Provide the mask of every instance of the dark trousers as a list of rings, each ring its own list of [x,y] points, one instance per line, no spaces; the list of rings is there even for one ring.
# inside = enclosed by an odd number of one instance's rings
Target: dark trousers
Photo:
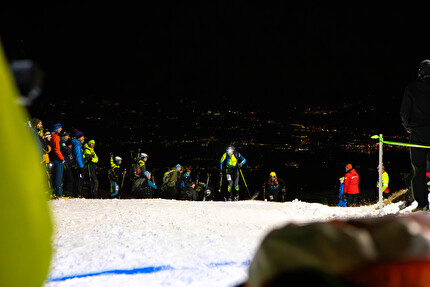
[[[191,187],[185,187],[180,189],[181,193],[181,198],[178,199],[188,200],[192,200],[195,201],[196,199],[196,195],[197,195],[195,190]]]
[[[274,189],[268,188],[265,192],[265,199],[267,199],[269,201],[277,201],[282,202],[284,201],[283,194],[280,195],[281,187],[282,186],[278,186],[278,187]]]
[[[73,168],[72,170],[74,179],[73,184],[73,196],[76,197],[80,197],[82,194],[82,189],[84,178],[83,172],[82,169],[78,168]]]
[[[74,178],[72,170],[72,167],[69,165],[64,165],[63,174],[63,193],[68,195],[67,196],[74,194],[73,193],[73,188]]]
[[[430,154],[430,150],[422,148],[410,148],[410,156],[412,168],[411,192],[413,199],[418,202],[418,207],[424,207],[429,205],[428,197],[428,191],[426,181],[426,177],[427,159]],[[419,129],[414,129],[411,133],[410,142],[414,144],[426,145],[430,145],[430,128],[423,128]]]
[[[99,183],[96,174],[96,167],[90,166],[88,166],[89,174],[89,180],[90,184],[89,193],[89,198],[97,198],[97,193],[99,185]]]
[[[358,194],[347,194],[347,206],[356,206],[358,203]]]
[[[167,199],[176,199],[177,195],[177,187],[175,186],[171,187],[166,187],[164,191],[164,198]]]
[[[426,168],[428,152],[427,150],[418,148],[410,148],[410,157],[413,170],[411,184],[411,192],[413,199],[417,201],[419,207],[423,207],[429,205],[428,198],[428,190],[426,180]]]
[[[228,189],[228,196],[231,197],[232,197],[232,188],[234,185],[234,189],[236,193],[237,194],[233,194],[233,196],[239,198],[239,170],[236,168],[227,168],[226,170],[226,174]]]
[[[53,160],[52,162],[52,166],[51,173],[52,173],[51,177],[53,190],[54,194],[58,197],[63,196],[62,188],[63,170],[63,162],[59,160]]]

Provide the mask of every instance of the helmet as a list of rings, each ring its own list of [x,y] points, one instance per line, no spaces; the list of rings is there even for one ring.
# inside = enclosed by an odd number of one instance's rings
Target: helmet
[[[114,160],[117,162],[122,161],[122,158],[118,156],[115,156]]]
[[[270,177],[276,177],[276,173],[275,172],[271,172],[270,175]]]
[[[146,158],[149,156],[145,153],[141,153],[139,154],[140,158]]]
[[[227,145],[226,152],[228,153],[232,153],[236,150],[235,149],[233,145],[229,145],[228,147]]]
[[[426,79],[430,77],[430,60],[424,60],[419,64],[418,71],[418,78],[421,80]]]

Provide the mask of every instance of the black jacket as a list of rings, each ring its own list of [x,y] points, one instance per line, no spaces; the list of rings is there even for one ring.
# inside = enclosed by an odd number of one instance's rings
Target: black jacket
[[[404,93],[400,111],[402,122],[405,128],[409,130],[413,130],[419,128],[430,128],[430,81],[416,81],[406,87]]]

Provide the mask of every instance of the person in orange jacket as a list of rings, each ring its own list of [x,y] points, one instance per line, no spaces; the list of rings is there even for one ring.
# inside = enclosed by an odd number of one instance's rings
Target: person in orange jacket
[[[62,183],[64,163],[64,157],[61,151],[60,143],[61,139],[58,134],[62,131],[62,125],[58,123],[52,126],[52,138],[50,144],[52,148],[50,155],[50,160],[53,165],[51,171],[52,175],[51,177],[53,190],[54,194],[54,198],[63,198]]]
[[[347,202],[348,206],[353,206],[357,204],[358,203],[359,185],[359,176],[351,164],[347,164],[345,168],[346,174],[345,173],[344,188],[344,192],[347,196]]]

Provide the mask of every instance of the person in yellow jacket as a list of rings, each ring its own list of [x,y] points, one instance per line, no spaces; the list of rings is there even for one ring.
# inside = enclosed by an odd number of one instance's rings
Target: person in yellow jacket
[[[99,182],[96,175],[96,171],[97,167],[98,159],[97,155],[94,150],[95,145],[95,141],[94,140],[90,140],[84,145],[83,150],[83,152],[87,166],[90,184],[89,195],[90,198],[97,198],[97,193],[99,185]]]
[[[386,167],[382,166],[382,190],[383,196],[384,198],[388,198],[389,194],[389,176],[387,172],[386,173],[385,168]],[[378,194],[379,192],[379,180],[378,180],[376,186],[377,186]],[[379,170],[379,166],[377,169]]]
[[[229,201],[233,200],[238,201],[239,199],[239,169],[245,164],[246,160],[240,153],[235,150],[234,146],[228,145],[225,152],[222,156],[220,160],[220,166],[219,164],[221,178],[223,175],[222,171],[224,162],[226,167],[225,171],[227,180],[228,188],[228,199]],[[232,188],[234,184],[235,193],[233,196],[232,192]]]
[[[123,178],[124,174],[121,174],[121,169],[120,171],[122,160],[122,158],[118,156],[113,157],[113,154],[111,154],[110,161],[111,168],[109,172],[110,186],[110,191],[111,195],[110,195],[112,198],[118,195],[119,192],[122,187],[121,181],[121,177]]]

